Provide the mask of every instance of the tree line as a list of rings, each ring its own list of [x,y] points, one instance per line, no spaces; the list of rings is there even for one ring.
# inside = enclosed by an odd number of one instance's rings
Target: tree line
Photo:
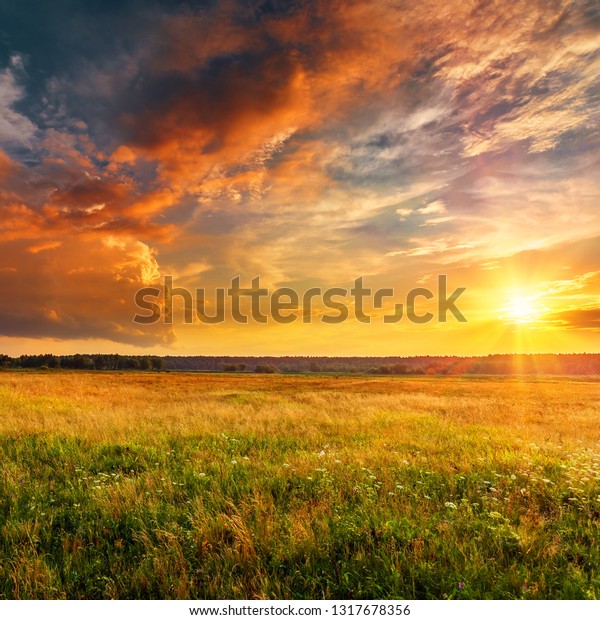
[[[16,368],[101,370],[190,371],[281,373],[354,373],[384,375],[526,375],[540,374],[553,375],[600,375],[600,354],[524,354],[490,355],[483,357],[434,356],[392,357],[318,357],[302,356],[294,357],[170,356],[139,356],[112,354],[87,354],[61,355],[43,354],[14,357],[0,354],[0,368]]]
[[[0,367],[7,369],[9,368],[64,369],[89,370],[137,370],[158,371],[166,369],[164,358],[157,356],[134,356],[114,354],[98,354],[88,355],[84,354],[64,355],[41,354],[39,355],[22,355],[18,357],[11,357],[7,355],[0,355]]]
[[[165,366],[167,370],[193,371],[215,371],[301,373],[353,373],[383,375],[499,375],[537,374],[558,375],[600,375],[600,354],[495,354],[477,357],[441,356],[338,357],[310,356],[255,357],[247,356],[165,356]]]

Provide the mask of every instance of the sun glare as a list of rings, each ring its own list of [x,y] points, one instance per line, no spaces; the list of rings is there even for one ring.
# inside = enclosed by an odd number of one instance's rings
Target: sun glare
[[[527,323],[535,321],[540,315],[542,311],[532,298],[524,297],[516,294],[510,301],[504,309],[506,318],[515,323]]]

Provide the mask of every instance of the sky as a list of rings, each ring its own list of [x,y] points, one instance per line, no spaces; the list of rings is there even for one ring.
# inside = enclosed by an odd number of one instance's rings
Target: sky
[[[478,355],[505,352],[600,352],[600,6],[596,0],[410,0],[215,0],[202,2],[74,0],[47,2],[4,0],[0,5],[0,289],[0,352],[11,354],[97,352],[186,355]],[[256,276],[269,292],[285,286],[301,293],[311,287],[351,289],[357,277],[372,289],[392,288],[395,292],[367,325],[356,320],[352,298],[344,298],[349,320],[334,325],[321,321],[331,311],[316,302],[310,309],[311,322],[238,324],[229,317],[221,324],[186,323],[177,297],[172,322],[136,323],[136,292],[145,287],[161,287],[167,277],[192,292],[203,287],[208,309],[214,308],[214,288],[228,288],[236,275],[246,288]],[[466,288],[456,303],[466,320],[384,323],[382,318],[416,286],[431,289],[434,300],[419,299],[419,313],[435,308],[439,274],[446,274],[449,289]]]

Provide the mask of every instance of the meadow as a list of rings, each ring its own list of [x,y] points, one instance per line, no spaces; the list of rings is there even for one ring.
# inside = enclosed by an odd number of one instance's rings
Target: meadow
[[[593,599],[600,596],[600,382],[594,379],[536,378],[393,377],[174,373],[33,371],[0,373],[0,598],[100,598],[257,599],[261,598],[416,599],[428,598]]]

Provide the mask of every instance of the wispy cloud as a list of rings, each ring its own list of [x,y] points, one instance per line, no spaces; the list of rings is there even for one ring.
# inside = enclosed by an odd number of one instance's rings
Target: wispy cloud
[[[9,148],[13,146],[32,146],[32,140],[36,131],[36,126],[28,117],[16,111],[15,106],[24,96],[24,88],[18,78],[24,73],[23,59],[20,55],[15,54],[10,57],[9,65],[0,71],[0,147]]]
[[[227,1],[198,6],[106,7],[106,14],[91,16],[81,7],[68,15],[58,6],[43,15],[53,26],[30,49],[10,50],[8,64],[0,72],[0,253],[10,269],[54,274],[39,290],[48,298],[56,294],[58,302],[48,309],[28,287],[11,280],[18,306],[27,309],[38,302],[48,318],[37,325],[33,310],[7,322],[16,334],[27,335],[27,320],[36,335],[68,334],[67,325],[85,325],[96,335],[121,341],[172,342],[172,333],[132,334],[121,303],[108,305],[102,324],[85,322],[86,302],[69,319],[60,295],[79,286],[75,278],[85,273],[126,300],[137,282],[156,281],[166,268],[188,280],[198,271],[207,285],[222,285],[224,276],[260,272],[268,283],[341,283],[366,273],[383,281],[398,278],[420,280],[442,268],[454,269],[481,287],[492,274],[505,274],[511,258],[532,251],[554,256],[558,247],[600,235],[598,166],[600,162],[599,128],[600,10],[593,0],[490,2],[425,0],[419,3],[374,0],[273,3]],[[546,294],[567,296],[567,286],[595,286],[593,257],[578,265],[564,260],[564,272],[541,280],[558,288]],[[110,39],[94,20],[114,24]],[[58,47],[52,33],[60,33],[66,44]],[[84,286],[79,294],[94,297],[92,289]],[[72,328],[80,338],[86,329]]]

